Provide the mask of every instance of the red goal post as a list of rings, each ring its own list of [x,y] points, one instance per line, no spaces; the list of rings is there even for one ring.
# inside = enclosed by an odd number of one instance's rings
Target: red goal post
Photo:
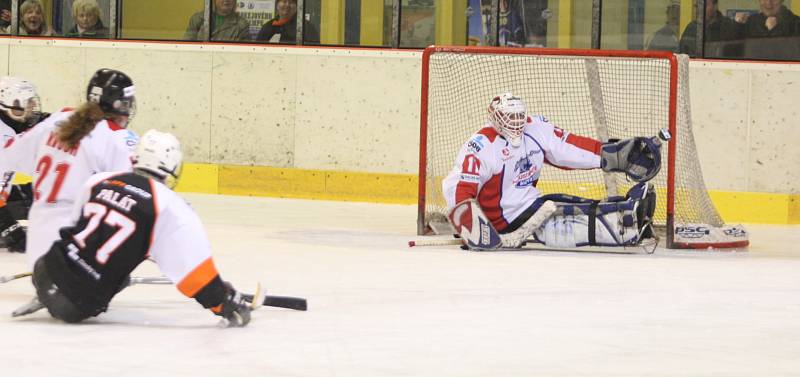
[[[441,190],[441,181],[452,169],[457,152],[470,135],[485,124],[489,99],[502,92],[511,91],[525,99],[530,113],[545,116],[558,126],[569,132],[602,140],[656,135],[663,128],[668,128],[673,138],[662,151],[662,170],[651,182],[655,185],[659,203],[655,215],[656,225],[664,231],[668,248],[744,247],[748,244],[746,232],[740,227],[726,227],[706,191],[692,132],[688,83],[688,57],[667,52],[602,50],[432,46],[424,49],[422,63],[418,219],[417,234],[445,233],[452,230],[446,220],[446,207]],[[604,173],[598,169],[589,171],[566,171],[550,167],[543,169],[538,187],[543,193],[564,193],[597,199],[624,194],[633,184],[621,174]]]

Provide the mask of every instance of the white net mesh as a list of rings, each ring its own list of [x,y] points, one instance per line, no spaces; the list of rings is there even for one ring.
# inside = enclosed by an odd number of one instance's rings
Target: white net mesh
[[[622,139],[638,136],[655,136],[660,129],[669,127],[670,93],[670,60],[666,58],[572,56],[537,55],[537,50],[529,50],[530,54],[494,54],[438,51],[431,54],[429,63],[426,169],[421,179],[425,180],[425,206],[419,226],[421,233],[431,223],[445,222],[446,209],[441,190],[441,181],[452,168],[459,148],[474,132],[485,124],[489,100],[503,92],[510,91],[526,100],[531,115],[543,115],[556,125],[572,133],[599,139]],[[673,140],[677,149],[674,161],[669,160],[666,144],[662,150],[662,170],[652,181],[657,188],[658,204],[655,221],[659,225],[666,224],[667,164],[675,165],[675,223],[703,223],[721,227],[722,221],[706,192],[692,134],[688,92],[688,58],[679,55],[679,76],[676,131]],[[597,199],[613,195],[624,195],[632,185],[623,174],[605,174],[600,170],[563,170],[548,166],[543,171],[538,186],[543,193],[564,193]]]

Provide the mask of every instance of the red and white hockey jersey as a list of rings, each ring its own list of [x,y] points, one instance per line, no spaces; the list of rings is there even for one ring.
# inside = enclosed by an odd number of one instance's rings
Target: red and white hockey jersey
[[[490,124],[479,130],[462,146],[452,170],[442,182],[443,191],[448,208],[452,209],[457,203],[469,199],[476,199],[484,213],[498,231],[502,231],[540,196],[540,191],[536,188],[544,163],[567,169],[591,169],[600,167],[600,141],[571,134],[553,125],[543,116],[528,117],[520,147],[514,148]]]
[[[95,127],[76,147],[68,148],[59,142],[55,136],[56,128],[71,115],[73,111],[62,111],[52,115],[26,132],[10,140],[0,152],[0,172],[13,171],[31,175],[33,179],[34,200],[29,215],[28,239],[26,251],[31,269],[36,260],[47,251],[54,240],[58,239],[58,229],[71,223],[70,211],[79,190],[89,177],[96,173],[112,171],[128,171],[132,170],[131,159],[131,150],[127,143],[128,132],[111,121],[103,120],[97,123]]]

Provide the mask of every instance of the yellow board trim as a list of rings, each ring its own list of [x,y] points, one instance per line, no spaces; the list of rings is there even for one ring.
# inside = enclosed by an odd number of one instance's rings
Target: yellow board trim
[[[371,202],[399,204],[411,204],[416,203],[417,180],[415,176],[402,174],[381,174],[312,170],[250,166],[222,165],[219,170],[218,187],[218,194],[328,200]]]
[[[186,163],[176,191],[216,194],[324,200],[368,202],[390,204],[415,204],[417,200],[418,181],[416,175],[332,171],[233,165],[191,164]],[[710,190],[709,195],[725,221],[731,223],[800,224],[800,194],[737,192]],[[575,192],[584,192],[586,197],[602,196],[602,188],[574,183]],[[541,188],[547,189],[548,182],[541,182]],[[15,182],[26,181],[19,174]],[[666,193],[658,192],[659,197],[664,197]]]
[[[219,166],[212,164],[184,164],[181,176],[176,187],[176,191],[219,194]]]
[[[750,223],[783,224],[800,224],[800,194],[783,194],[742,192],[708,191],[712,201],[725,221],[729,223],[745,222]]]

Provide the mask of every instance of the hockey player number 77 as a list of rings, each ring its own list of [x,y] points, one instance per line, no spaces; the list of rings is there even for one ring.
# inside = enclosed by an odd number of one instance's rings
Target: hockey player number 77
[[[85,242],[89,235],[95,231],[100,224],[101,219],[106,224],[118,230],[110,237],[97,250],[95,258],[101,264],[105,264],[112,253],[118,249],[121,244],[133,234],[136,228],[136,224],[129,218],[112,209],[110,210],[104,205],[92,202],[89,202],[84,205],[83,217],[91,217],[85,229],[73,237],[81,248],[86,248]]]

